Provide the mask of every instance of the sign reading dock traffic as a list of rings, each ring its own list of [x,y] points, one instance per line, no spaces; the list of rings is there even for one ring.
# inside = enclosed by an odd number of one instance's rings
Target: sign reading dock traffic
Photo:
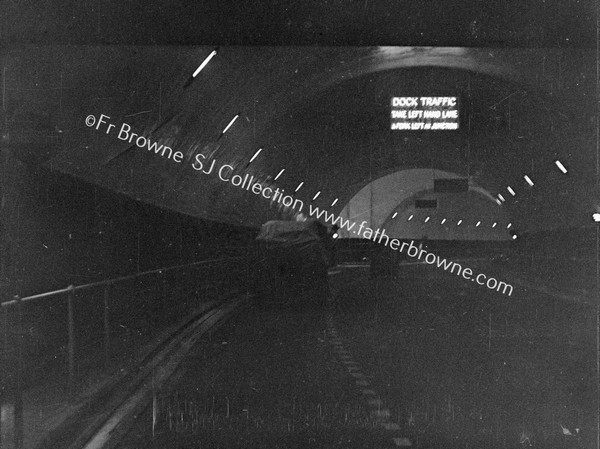
[[[391,97],[391,130],[456,130],[459,126],[459,102],[458,97]]]

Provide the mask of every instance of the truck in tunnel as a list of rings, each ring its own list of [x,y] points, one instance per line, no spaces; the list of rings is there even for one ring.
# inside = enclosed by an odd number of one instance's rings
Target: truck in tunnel
[[[256,239],[259,243],[259,262],[255,278],[258,294],[258,301],[264,304],[294,304],[295,306],[324,307],[331,301],[328,277],[328,269],[333,263],[333,243],[326,226],[316,220],[298,221],[273,221],[264,223]]]

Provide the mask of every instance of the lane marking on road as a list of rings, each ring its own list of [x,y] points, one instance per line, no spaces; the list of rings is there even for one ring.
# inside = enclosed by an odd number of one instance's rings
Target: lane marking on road
[[[397,438],[393,438],[394,443],[399,447],[407,447],[412,446],[411,442],[408,438],[404,437],[395,437]]]
[[[410,439],[406,437],[396,436],[397,434],[401,429],[398,423],[390,422],[391,414],[389,409],[384,407],[384,403],[373,389],[367,388],[363,388],[361,391],[370,410],[370,415],[374,417],[379,425],[386,430],[390,432],[394,432],[396,435],[392,436],[392,440],[395,446],[400,447],[408,447],[412,446]],[[360,368],[359,364],[354,361],[350,352],[346,350],[336,330],[331,313],[327,318],[327,330],[329,334],[329,341],[340,360],[343,365],[345,365],[349,375],[353,377],[357,386],[364,387],[371,386]]]
[[[389,419],[390,415],[390,411],[387,409],[383,408],[383,409],[376,410],[372,410],[370,414],[374,415],[379,418]]]

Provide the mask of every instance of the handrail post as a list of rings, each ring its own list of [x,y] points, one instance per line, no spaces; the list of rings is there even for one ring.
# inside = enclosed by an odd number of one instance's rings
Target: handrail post
[[[245,285],[246,295],[248,296],[250,292],[250,286],[251,272],[250,268],[251,260],[251,245],[247,243],[246,260],[246,274]]]
[[[109,300],[110,288],[111,284],[106,284],[104,291],[104,315],[103,313],[104,321],[104,361],[105,369],[108,370],[110,363],[110,334],[109,311]]]
[[[15,374],[14,419],[14,443],[15,449],[22,449],[23,445],[24,426],[23,413],[23,346],[24,342],[23,325],[23,317],[22,302],[21,297],[17,295],[14,297],[17,302],[17,357],[15,370]]]
[[[68,391],[70,396],[72,397],[74,393],[75,370],[74,355],[75,350],[74,321],[73,301],[74,299],[74,288],[71,284],[67,295],[68,317]]]
[[[0,319],[3,321],[2,326],[3,334],[4,334],[1,347],[3,352],[0,355],[0,362],[2,367],[8,366],[7,348],[8,348],[7,338],[8,326],[8,319],[7,321],[8,312],[7,310],[3,312],[3,308],[4,307],[0,306]],[[2,423],[0,418],[0,449],[3,447],[2,440]],[[5,379],[8,377],[6,372],[0,369],[0,375],[2,375],[0,380]],[[3,392],[0,392],[0,410],[2,405],[2,401],[4,398]]]

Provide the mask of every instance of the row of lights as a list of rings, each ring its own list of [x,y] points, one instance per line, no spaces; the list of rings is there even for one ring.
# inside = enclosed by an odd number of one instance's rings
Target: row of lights
[[[192,76],[194,78],[203,70],[213,57],[217,55],[217,50],[213,50],[198,67]],[[239,117],[239,114],[236,114],[222,131],[221,135],[225,134]],[[567,170],[563,164],[557,159],[554,164],[566,175]],[[528,183],[530,187],[534,187],[534,183],[528,175],[524,175],[524,179]],[[499,193],[496,202],[500,205],[507,200]],[[517,194],[511,186],[507,186],[507,190],[513,197]],[[261,147],[253,156],[250,160],[249,163],[253,162],[262,150]],[[600,222],[600,213],[596,213],[592,215],[595,222]],[[273,180],[277,180],[283,173],[286,169],[282,169]],[[304,183],[302,182],[296,187],[295,192],[296,192],[301,188]],[[322,193],[318,191],[313,198],[313,202]],[[337,197],[330,206],[333,207],[338,201]],[[426,217],[425,223],[429,222],[430,217]],[[462,224],[462,219],[458,221],[457,225]],[[446,223],[446,219],[444,218],[441,223],[442,224]],[[395,212],[392,218],[396,218],[397,212]],[[476,223],[476,227],[480,226],[481,222]],[[493,223],[492,228],[496,227],[497,223]],[[507,229],[512,226],[509,222]],[[411,215],[408,220],[410,221],[413,216]]]
[[[261,147],[253,156],[250,160],[250,163],[254,161],[258,155],[262,151]],[[316,200],[320,196],[321,191],[319,191],[313,196],[312,201]],[[335,206],[339,200],[339,198],[335,198],[330,207]],[[274,179],[277,180],[280,176],[286,169],[282,169]],[[305,182],[300,182],[300,184],[296,187],[295,192],[297,192],[302,186]],[[431,217],[429,216],[425,218],[424,223],[430,222]],[[399,212],[393,212],[392,219],[396,218]],[[442,226],[448,220],[444,217],[441,221]],[[457,227],[461,225],[463,221],[461,218],[457,223]],[[496,228],[498,222],[494,222],[491,227]],[[507,229],[511,229],[512,223],[507,224]],[[407,221],[411,221],[414,215],[410,215]],[[481,221],[478,221],[475,226],[478,227],[481,225]],[[600,219],[600,213],[599,216]]]
[[[411,221],[413,219],[414,215],[415,214],[411,214],[408,218],[407,221]],[[463,223],[463,219],[459,219],[457,223],[457,226],[459,226]],[[427,216],[424,221],[424,223],[426,223],[430,221],[431,217]],[[440,223],[442,225],[446,223],[447,219],[443,218]],[[478,227],[480,226],[482,222],[478,221],[475,226]],[[498,223],[494,222],[491,227],[494,228],[496,227]],[[513,223],[508,223],[507,228],[507,229],[511,228],[512,224]],[[396,211],[392,217],[392,219],[396,217],[397,216],[397,212]]]
[[[194,78],[206,67],[213,57],[217,56],[217,50],[215,49],[208,55],[193,73],[192,78]],[[219,138],[223,137],[228,130],[229,130],[239,117],[240,114],[236,114],[222,131]],[[259,155],[263,150],[263,148],[259,148],[248,162],[247,166],[253,162]],[[285,171],[285,169],[281,169],[277,175],[275,176],[274,181],[277,181]],[[296,187],[295,192],[297,192],[301,188],[304,183],[303,181]],[[312,199],[315,200],[319,196],[321,192],[319,190]],[[338,200],[337,197],[332,204],[332,206],[336,204]]]
[[[194,78],[200,73],[217,53],[217,51],[213,50],[200,65],[193,74]],[[239,118],[239,114],[236,114],[224,129],[221,134],[224,135],[228,131],[235,121]],[[560,170],[566,175],[567,170],[559,160],[556,160],[555,163]],[[525,180],[532,188],[535,184],[528,175],[524,175]],[[496,202],[500,205],[506,201],[504,197],[499,193]],[[508,192],[514,197],[516,193],[511,186],[507,186]],[[253,162],[254,160],[262,150],[262,148],[260,148],[251,159],[249,163]],[[281,175],[285,169],[282,169],[275,178],[276,181]],[[312,200],[316,199],[320,193],[319,191]],[[303,183],[300,184],[295,191],[297,192]],[[337,198],[332,205],[337,202]]]
[[[217,55],[217,50],[215,49],[207,56],[194,72],[191,78],[194,78],[206,67],[213,57]],[[239,117],[239,114],[236,114],[222,131],[221,133],[221,137],[227,132]],[[250,163],[255,159],[258,154],[263,149],[259,149],[259,150],[253,157],[250,161]],[[280,173],[278,176],[281,176],[281,171]]]
[[[560,161],[561,160],[556,160],[555,165],[561,170],[563,174],[567,174],[567,170],[565,167]],[[499,205],[503,205],[501,204],[506,201],[506,200],[502,194],[498,193],[496,201]],[[531,188],[532,187],[534,186],[534,182],[532,180],[528,175],[524,175],[524,178]],[[513,188],[509,185],[508,187],[507,185],[507,190],[513,197],[517,195]]]

